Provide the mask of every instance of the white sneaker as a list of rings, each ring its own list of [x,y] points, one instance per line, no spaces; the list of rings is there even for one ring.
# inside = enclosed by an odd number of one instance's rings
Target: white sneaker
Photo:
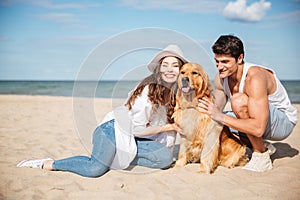
[[[276,151],[276,147],[272,145],[273,144],[267,141],[264,141],[264,145],[267,150],[268,151],[270,156],[274,154]]]
[[[264,172],[268,170],[272,169],[272,162],[270,158],[269,152],[267,151],[263,153],[253,152],[251,160],[241,169],[243,169],[258,172]]]
[[[23,167],[38,168],[42,169],[44,162],[50,160],[54,160],[51,158],[47,158],[43,159],[38,159],[24,160],[17,164],[17,167]]]

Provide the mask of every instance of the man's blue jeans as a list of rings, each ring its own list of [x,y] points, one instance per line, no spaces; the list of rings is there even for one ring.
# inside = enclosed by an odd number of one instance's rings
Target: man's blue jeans
[[[115,137],[114,124],[114,120],[111,120],[97,127],[94,133],[93,140],[93,148],[92,152],[91,157],[83,156],[76,156],[60,160],[56,160],[53,164],[53,169],[59,171],[67,171],[71,172],[87,177],[97,177],[101,176],[108,171],[113,160],[116,152]],[[161,169],[168,168],[172,163],[172,154],[169,149],[165,146],[155,141],[147,139],[140,138],[136,138],[137,149],[137,153],[136,158],[132,161],[131,165],[139,165],[151,168],[156,168]]]

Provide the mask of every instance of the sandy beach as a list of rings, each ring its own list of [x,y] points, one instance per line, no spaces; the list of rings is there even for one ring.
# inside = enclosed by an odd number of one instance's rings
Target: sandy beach
[[[165,170],[153,170],[137,167],[131,170],[110,171],[100,178],[86,178],[72,173],[48,171],[28,168],[17,168],[16,164],[22,160],[32,158],[50,158],[58,159],[76,155],[88,155],[89,153],[86,143],[91,138],[83,139],[78,135],[75,116],[79,114],[73,111],[73,97],[28,96],[6,95],[0,95],[0,135],[1,139],[0,150],[0,199],[114,199],[118,200],[125,199],[141,199],[145,200],[160,199],[168,200],[174,199],[178,200],[209,199],[250,199],[261,200],[288,199],[293,200],[300,199],[300,124],[296,126],[292,134],[285,140],[273,143],[277,151],[272,157],[274,169],[264,173],[257,173],[243,170],[240,168],[228,169],[219,166],[213,175],[198,174],[198,164],[188,165],[183,168],[173,168]],[[95,99],[95,107],[96,123],[100,122],[103,116],[112,109],[111,99]],[[297,108],[299,117],[300,104],[293,104]]]

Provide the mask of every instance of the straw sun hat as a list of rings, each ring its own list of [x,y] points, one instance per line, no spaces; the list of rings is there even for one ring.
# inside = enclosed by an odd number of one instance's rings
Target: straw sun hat
[[[172,56],[179,58],[184,64],[188,62],[186,58],[183,55],[183,53],[181,49],[176,45],[170,45],[168,46],[156,55],[148,65],[148,69],[152,72],[153,72],[155,68],[158,64],[161,59],[165,57]]]

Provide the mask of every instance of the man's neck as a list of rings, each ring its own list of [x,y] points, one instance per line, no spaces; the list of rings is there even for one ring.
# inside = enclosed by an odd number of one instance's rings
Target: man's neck
[[[244,63],[240,64],[239,64],[235,73],[234,73],[228,77],[229,82],[235,83],[239,83],[241,80],[243,72],[244,64]]]

